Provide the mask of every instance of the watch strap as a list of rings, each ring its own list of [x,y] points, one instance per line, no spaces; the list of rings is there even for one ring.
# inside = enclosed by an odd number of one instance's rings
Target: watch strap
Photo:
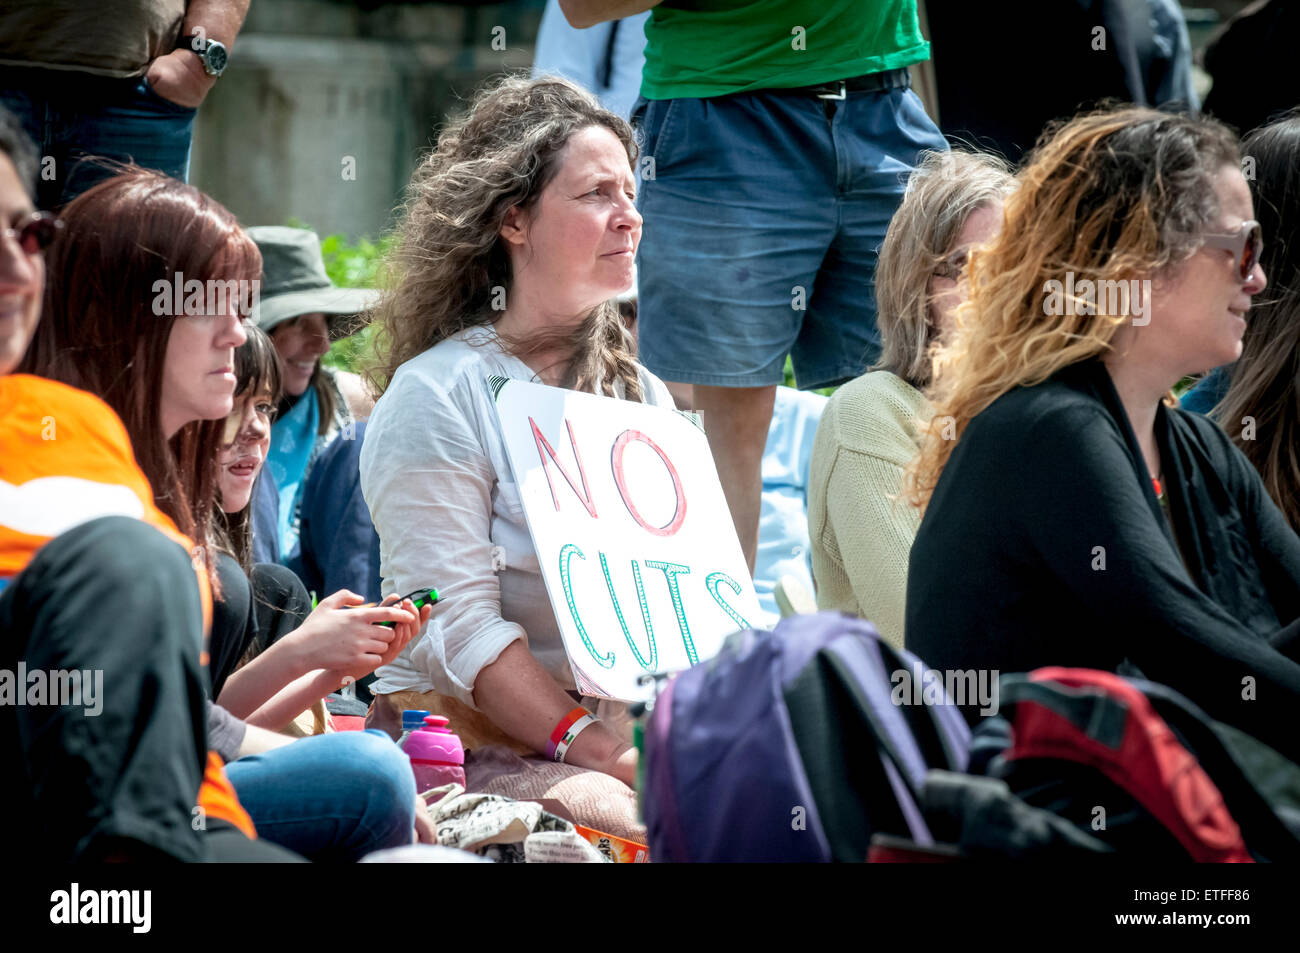
[[[204,50],[194,48],[193,42],[199,38],[195,35],[182,31],[178,37],[174,49],[180,50],[181,49],[188,50],[202,56]]]
[[[228,62],[228,53],[226,46],[219,41],[209,39],[204,42],[203,49],[194,49],[194,41],[198,39],[197,35],[182,32],[178,37],[176,44],[174,48],[178,50],[184,49],[194,53],[202,60],[205,71],[210,76],[220,76]],[[218,70],[213,68],[209,51],[213,45],[219,47],[222,52],[227,54],[221,61],[221,66]]]

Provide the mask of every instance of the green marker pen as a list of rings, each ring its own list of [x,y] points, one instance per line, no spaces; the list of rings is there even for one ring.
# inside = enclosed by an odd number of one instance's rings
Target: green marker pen
[[[408,599],[412,601],[417,612],[425,605],[435,605],[439,600],[439,595],[436,589],[430,588],[415,591],[399,599],[394,605],[398,605]],[[385,621],[377,624],[386,627],[393,627],[396,623],[389,621]]]

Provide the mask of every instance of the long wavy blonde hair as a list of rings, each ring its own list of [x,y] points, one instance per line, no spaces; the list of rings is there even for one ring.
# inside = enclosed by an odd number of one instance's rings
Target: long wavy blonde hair
[[[574,134],[593,125],[609,129],[624,146],[631,164],[636,162],[637,148],[631,128],[620,116],[602,108],[593,95],[566,80],[550,77],[531,80],[511,74],[488,85],[477,94],[467,112],[446,124],[435,148],[418,166],[408,187],[393,251],[385,265],[385,292],[373,313],[376,328],[365,376],[374,394],[381,395],[400,365],[461,330],[494,321],[502,312],[493,308],[512,286],[511,262],[499,233],[508,212],[516,207],[530,210],[558,171],[562,151]],[[626,399],[642,399],[633,339],[621,321],[616,300],[599,304],[579,325],[504,342],[518,356],[559,350],[572,356],[561,383],[565,386],[615,395],[618,381]]]
[[[1200,234],[1219,212],[1212,177],[1225,166],[1240,162],[1236,139],[1228,128],[1214,120],[1130,107],[1089,113],[1047,128],[1019,175],[1020,187],[1005,200],[1003,228],[994,241],[973,251],[969,263],[969,298],[956,311],[956,328],[935,352],[930,400],[934,415],[923,430],[921,450],[904,479],[904,497],[923,510],[955,446],[970,420],[1013,388],[1040,383],[1064,367],[1105,353],[1127,313],[1107,313],[1105,296],[1099,296],[1092,314],[1085,308],[1048,308],[1046,294],[1050,281],[1065,282],[1068,273],[1095,281],[1149,278],[1186,259],[1200,247]]]
[[[969,217],[982,206],[1001,203],[1016,185],[1004,159],[988,154],[955,150],[925,154],[909,177],[904,198],[890,222],[880,249],[875,274],[877,326],[881,342],[881,356],[871,370],[887,370],[918,388],[927,387],[932,373],[930,347],[936,335],[932,317],[931,277],[946,260]]]

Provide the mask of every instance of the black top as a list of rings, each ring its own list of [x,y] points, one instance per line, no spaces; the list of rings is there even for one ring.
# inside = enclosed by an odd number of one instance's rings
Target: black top
[[[907,599],[906,646],[933,669],[1024,671],[1051,665],[1116,670],[1126,661],[1148,678],[1175,688],[1217,718],[1249,732],[1300,761],[1300,664],[1296,663],[1300,626],[1282,627],[1300,618],[1300,540],[1270,498],[1252,465],[1215,424],[1196,414],[1161,407],[1154,421],[1176,540],[1157,500],[1135,435],[1108,373],[1099,359],[1067,367],[1042,384],[1006,393],[971,421],[941,475],[911,551]]]

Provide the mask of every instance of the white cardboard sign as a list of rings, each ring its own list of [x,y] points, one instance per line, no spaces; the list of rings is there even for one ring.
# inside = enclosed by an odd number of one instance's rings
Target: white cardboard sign
[[[681,670],[716,654],[727,634],[761,621],[760,608],[704,433],[691,416],[672,410],[527,382],[497,378],[491,379],[508,452],[543,575],[579,690],[586,694],[624,700],[648,697],[638,679],[646,673]]]

